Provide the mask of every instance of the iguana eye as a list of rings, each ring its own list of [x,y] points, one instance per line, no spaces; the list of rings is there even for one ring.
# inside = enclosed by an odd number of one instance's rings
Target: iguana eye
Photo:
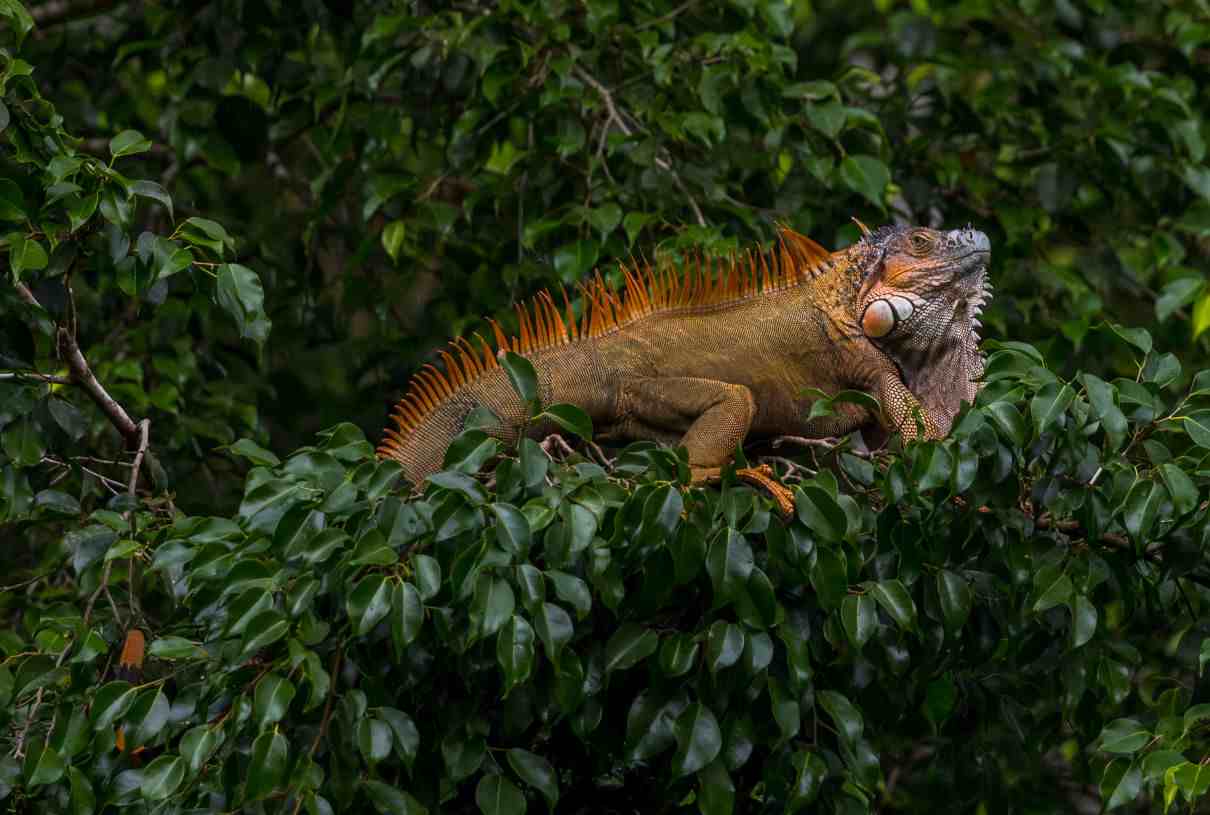
[[[909,237],[909,247],[913,254],[920,255],[924,255],[932,249],[934,244],[933,238],[925,232],[913,232]]]

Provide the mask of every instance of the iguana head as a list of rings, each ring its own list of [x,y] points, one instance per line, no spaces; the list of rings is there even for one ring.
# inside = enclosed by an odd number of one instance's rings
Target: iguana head
[[[983,361],[977,347],[980,314],[991,294],[986,275],[991,246],[985,233],[972,229],[941,231],[920,227],[883,227],[867,234],[851,250],[861,274],[856,303],[856,315],[864,335],[897,364],[907,385],[927,409],[948,426],[964,400],[973,402],[978,386],[975,381],[983,372]]]

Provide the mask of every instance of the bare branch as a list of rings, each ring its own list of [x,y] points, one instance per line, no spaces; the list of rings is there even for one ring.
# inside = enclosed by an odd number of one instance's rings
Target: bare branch
[[[30,379],[47,383],[64,385],[73,384],[71,379],[64,377],[49,375],[31,371],[8,371],[4,372],[0,372],[0,380],[15,380]]]
[[[139,444],[132,467],[128,488],[128,493],[131,497],[135,495],[141,466],[148,447],[150,421],[147,417],[139,422],[138,426],[140,434],[140,439]]]
[[[575,75],[598,92],[606,107],[609,121],[615,123],[625,136],[632,136],[635,130],[628,125],[624,117],[617,107],[611,91],[581,67],[576,67]],[[673,166],[667,152],[663,155],[656,156],[654,160],[655,165],[670,174],[679,191],[685,196],[699,226],[708,225],[695,198],[688,190]]]
[[[39,27],[44,28],[102,13],[117,5],[117,0],[52,0],[30,8],[30,15]]]

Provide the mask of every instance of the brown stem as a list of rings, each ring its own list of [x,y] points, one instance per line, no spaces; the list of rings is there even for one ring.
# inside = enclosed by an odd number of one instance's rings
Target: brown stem
[[[81,387],[101,410],[124,438],[128,447],[133,448],[139,443],[140,435],[139,428],[120,404],[114,400],[96,378],[81,351],[73,332],[59,324],[57,334],[60,353],[68,367],[71,375],[71,381]],[[37,299],[25,284],[17,283],[15,289],[19,297],[31,306],[44,310]]]
[[[627,123],[617,107],[611,91],[581,67],[577,67],[574,72],[579,78],[594,89],[600,96],[606,107],[609,121],[613,121],[626,136],[632,136],[634,131]],[[686,187],[668,157],[664,155],[655,157],[654,162],[659,168],[669,173],[678,190],[685,196],[698,225],[705,227],[707,223],[696,200]]]
[[[30,15],[38,26],[43,28],[97,14],[108,10],[117,4],[117,0],[53,0],[30,8]]]

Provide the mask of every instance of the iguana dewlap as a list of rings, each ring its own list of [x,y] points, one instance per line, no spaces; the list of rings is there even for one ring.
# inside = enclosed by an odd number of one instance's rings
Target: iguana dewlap
[[[696,258],[653,266],[620,267],[625,283],[616,290],[598,277],[581,287],[582,307],[578,320],[564,296],[562,310],[546,292],[518,310],[519,333],[508,338],[494,321],[495,349],[481,337],[455,340],[441,370],[426,365],[395,409],[377,454],[400,461],[408,478],[417,483],[440,468],[445,450],[475,407],[488,407],[501,421],[493,434],[514,441],[527,415],[496,356],[504,348],[528,357],[537,372],[542,404],[573,403],[589,413],[600,438],[645,439],[686,447],[694,481],[715,478],[745,438],[776,435],[836,436],[873,424],[911,439],[918,434],[917,418],[927,438],[945,434],[963,401],[973,401],[983,366],[977,346],[978,315],[990,294],[985,275],[990,255],[989,239],[980,231],[885,227],[868,232],[861,241],[831,254],[806,237],[784,228],[774,249],[724,261]],[[838,404],[835,415],[810,419],[811,388],[831,394],[848,389],[864,391],[880,401],[881,416],[851,403]]]

